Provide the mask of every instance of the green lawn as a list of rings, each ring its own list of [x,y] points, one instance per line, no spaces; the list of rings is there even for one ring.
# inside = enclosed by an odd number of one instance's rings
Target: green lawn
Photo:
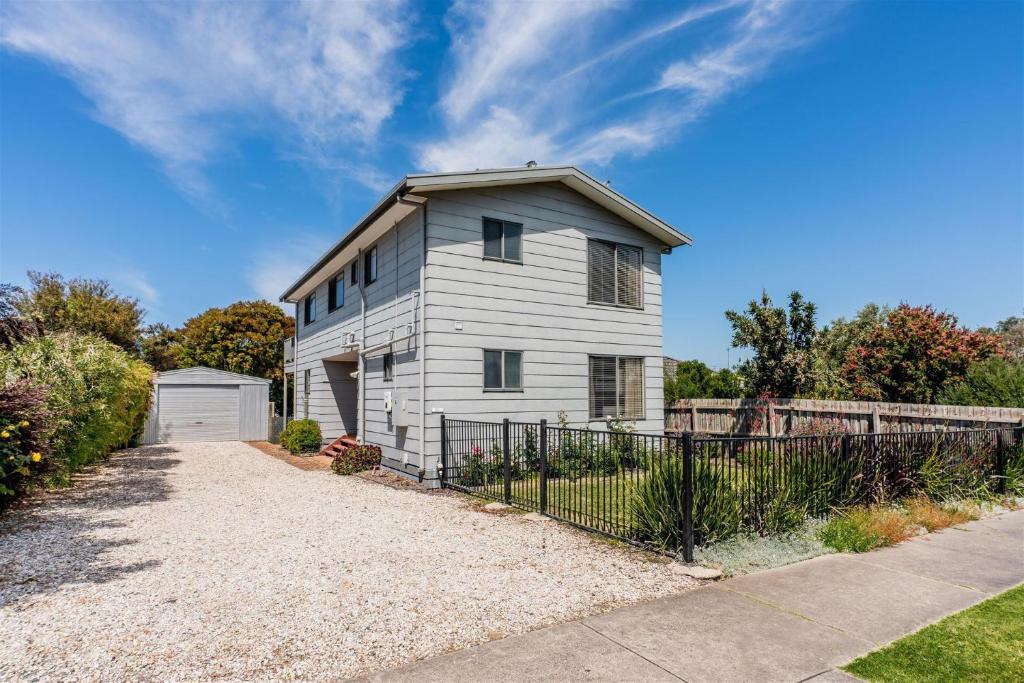
[[[548,480],[548,512],[576,522],[612,533],[625,533],[632,523],[632,494],[642,474],[631,471],[625,476],[585,476],[577,479],[565,478],[553,478]],[[539,480],[535,475],[525,479],[512,481],[512,497],[535,507],[539,505]],[[480,492],[499,499],[503,496],[503,484],[499,482],[480,487]]]
[[[875,652],[855,660],[843,668],[848,672],[868,681],[903,682],[955,682],[969,681],[991,683],[1024,681],[1024,586],[1019,586],[973,607],[948,617]]]

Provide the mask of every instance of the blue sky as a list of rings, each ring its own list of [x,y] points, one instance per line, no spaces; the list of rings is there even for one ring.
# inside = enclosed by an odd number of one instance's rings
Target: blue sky
[[[150,322],[177,324],[208,307],[259,296],[275,299],[285,285],[407,171],[574,162],[695,238],[694,247],[677,251],[664,262],[665,353],[724,366],[730,333],[722,311],[742,307],[764,288],[779,302],[794,288],[819,305],[821,322],[853,314],[864,302],[932,304],[977,327],[1023,311],[1024,293],[1024,4],[1017,2],[903,3],[749,2],[406,3],[395,0],[370,4],[3,3],[0,31],[0,278],[23,284],[27,268],[106,279],[143,302]]]

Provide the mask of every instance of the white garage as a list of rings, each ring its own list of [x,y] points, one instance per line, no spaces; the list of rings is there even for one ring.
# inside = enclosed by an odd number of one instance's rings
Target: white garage
[[[158,373],[155,378],[152,402],[142,441],[146,444],[178,442],[253,440],[264,440],[268,438],[270,413],[269,380],[203,367],[197,367]]]

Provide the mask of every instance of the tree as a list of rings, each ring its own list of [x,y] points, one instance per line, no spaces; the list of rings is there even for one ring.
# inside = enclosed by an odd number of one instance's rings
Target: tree
[[[817,333],[812,348],[812,370],[814,377],[813,398],[828,400],[848,400],[853,398],[853,392],[843,372],[847,356],[851,350],[861,345],[871,331],[883,323],[889,311],[888,307],[882,307],[870,302],[862,308],[853,319],[837,318]]]
[[[1001,337],[1004,350],[1008,357],[1019,360],[1024,360],[1024,318],[1013,316],[998,322],[994,331]]]
[[[266,301],[242,301],[223,308],[212,308],[189,320],[175,333],[174,355],[177,366],[182,368],[203,366],[270,379],[274,382],[271,388],[273,400],[280,403],[280,387],[283,371],[283,341],[294,333],[294,319],[284,314],[280,308]]]
[[[917,307],[902,304],[886,316],[885,322],[870,332],[859,346],[848,353],[842,372],[857,399],[920,403],[933,403],[947,386],[963,380],[971,364],[991,356],[1002,354],[999,336],[983,332],[975,332],[959,327],[956,317],[948,313],[935,311],[931,306]]]
[[[699,360],[679,361],[676,367],[675,377],[667,377],[665,381],[665,402],[671,403],[683,398],[737,398],[742,396],[742,387],[738,375],[729,369],[713,370]]]
[[[138,346],[141,336],[141,324],[145,313],[135,298],[119,296],[106,281],[75,278],[66,282],[60,274],[29,271],[30,291],[21,291],[15,300],[15,305],[21,315],[34,323],[41,333],[73,332],[86,335],[95,335],[105,339],[135,356],[140,355]]]
[[[33,322],[21,315],[17,308],[17,303],[24,293],[20,288],[6,283],[0,283],[0,349],[10,348],[16,344],[37,335],[37,331]]]
[[[177,332],[164,323],[157,323],[143,328],[140,344],[141,353],[144,360],[156,371],[164,371],[178,368],[177,355],[179,345]]]
[[[744,314],[726,310],[726,316],[733,328],[732,342],[734,346],[752,348],[754,356],[740,365],[739,373],[744,380],[746,393],[750,396],[767,394],[780,397],[797,397],[810,392],[813,387],[811,348],[816,334],[815,320],[816,306],[805,300],[799,292],[794,291],[790,293],[788,310],[775,306],[767,293],[762,291],[761,301],[751,300]]]
[[[1024,360],[1018,360],[997,356],[993,356],[974,364],[968,369],[966,378],[949,386],[943,390],[939,398],[940,403],[951,405],[1010,407],[1024,408]]]

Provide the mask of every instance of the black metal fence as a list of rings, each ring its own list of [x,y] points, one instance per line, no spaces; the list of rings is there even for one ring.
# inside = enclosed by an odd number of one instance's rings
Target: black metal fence
[[[527,509],[634,543],[680,554],[690,562],[695,544],[721,540],[741,532],[768,534],[789,531],[809,517],[821,516],[840,506],[896,499],[919,493],[942,499],[1005,493],[1008,479],[1016,487],[1024,476],[1023,427],[974,430],[780,437],[711,437],[698,435],[660,436],[618,431],[596,431],[537,423],[485,422],[442,418],[442,485]]]

